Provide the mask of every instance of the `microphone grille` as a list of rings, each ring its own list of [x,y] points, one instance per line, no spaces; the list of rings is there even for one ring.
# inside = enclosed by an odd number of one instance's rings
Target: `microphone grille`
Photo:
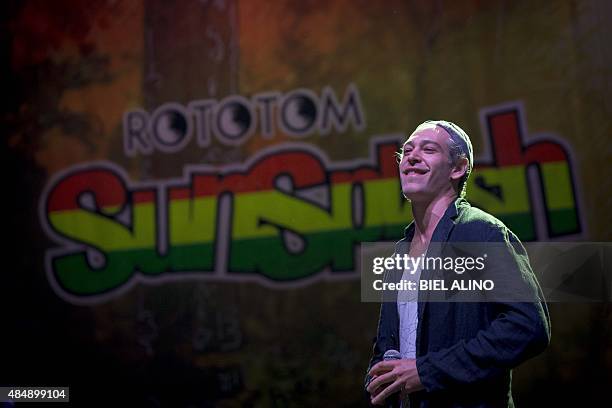
[[[394,360],[401,359],[401,355],[399,351],[391,349],[392,350],[388,350],[384,353],[383,360]]]

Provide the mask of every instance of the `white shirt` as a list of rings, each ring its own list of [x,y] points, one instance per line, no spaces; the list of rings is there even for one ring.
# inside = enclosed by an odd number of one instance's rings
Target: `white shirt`
[[[412,281],[416,282],[415,290],[411,290],[399,291],[397,303],[399,320],[400,353],[402,359],[416,359],[416,343],[418,320],[418,283],[421,272],[421,267],[420,263],[415,269],[414,273],[411,273],[412,265],[409,265],[409,269],[404,270],[402,280]]]

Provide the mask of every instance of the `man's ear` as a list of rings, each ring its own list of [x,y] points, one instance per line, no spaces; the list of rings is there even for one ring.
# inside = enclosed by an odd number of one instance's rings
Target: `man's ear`
[[[469,165],[467,158],[463,157],[458,161],[456,165],[453,166],[450,176],[451,180],[455,181],[459,181],[464,175],[468,170],[468,163]]]

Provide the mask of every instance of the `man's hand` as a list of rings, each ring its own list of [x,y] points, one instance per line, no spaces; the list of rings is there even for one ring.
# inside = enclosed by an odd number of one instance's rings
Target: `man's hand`
[[[371,403],[377,405],[384,403],[386,398],[395,392],[399,392],[406,394],[423,389],[416,367],[416,360],[412,359],[402,359],[398,360],[381,361],[372,367],[368,374],[373,378],[366,390],[371,394]],[[390,385],[383,388],[386,383]]]

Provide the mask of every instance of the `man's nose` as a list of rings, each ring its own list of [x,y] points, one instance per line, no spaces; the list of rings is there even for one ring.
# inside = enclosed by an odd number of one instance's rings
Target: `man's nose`
[[[413,150],[409,152],[405,153],[403,158],[401,162],[400,163],[400,169],[405,172],[407,168],[415,166],[415,164],[419,163],[421,160],[418,154],[415,154]]]
[[[414,149],[406,153],[406,159],[409,164],[412,165],[421,161],[420,156],[416,153],[416,149]]]

